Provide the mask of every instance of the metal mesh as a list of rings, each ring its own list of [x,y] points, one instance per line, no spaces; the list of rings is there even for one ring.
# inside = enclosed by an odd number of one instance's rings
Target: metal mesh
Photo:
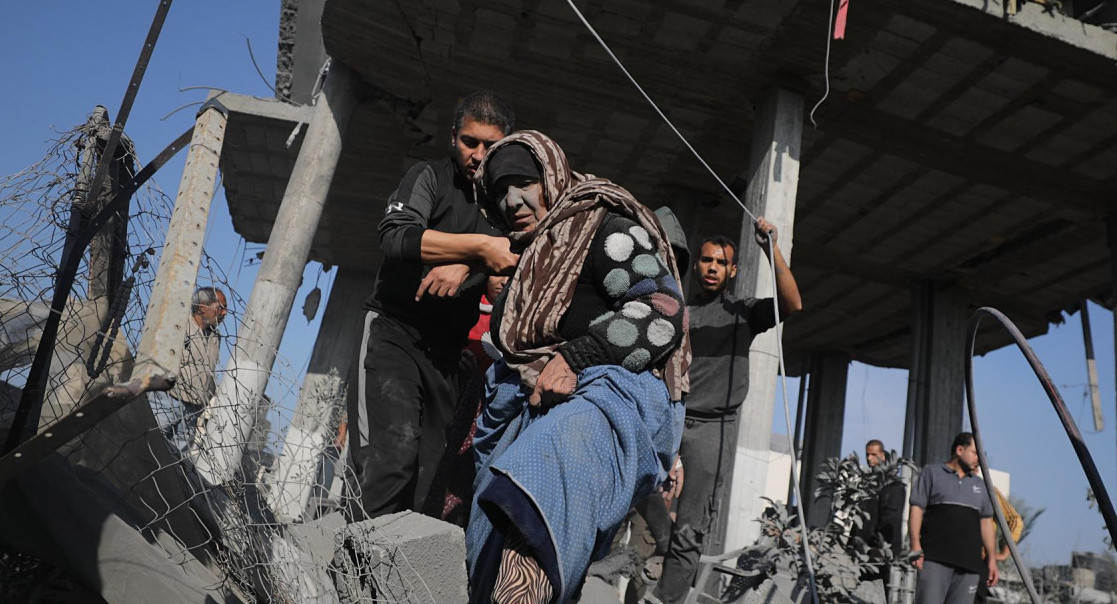
[[[300,392],[301,369],[278,356],[264,397],[250,404],[237,400],[238,412],[252,415],[251,428],[229,446],[244,452],[235,480],[211,485],[194,469],[197,461],[223,452],[205,449],[205,432],[225,428],[213,425],[215,398],[192,423],[194,429],[185,452],[178,451],[152,408],[168,393],[148,392],[59,450],[69,468],[78,468],[81,487],[108,496],[108,507],[158,555],[134,554],[180,566],[200,588],[245,601],[297,602],[344,601],[433,601],[433,597],[392,537],[366,534],[375,544],[361,538],[335,514],[359,497],[355,483],[345,471],[345,445],[334,442],[348,387],[336,373],[316,377],[306,393]],[[106,227],[122,235],[117,245],[100,240],[101,250],[83,254],[78,279],[62,317],[39,426],[42,432],[108,385],[129,380],[174,201],[152,183],[133,196],[125,224]],[[42,161],[0,181],[0,431],[8,431],[49,309],[67,232],[84,206],[84,151],[103,134],[92,121],[57,136]],[[0,599],[16,601],[47,584],[64,590],[82,583],[82,575],[64,560],[38,560],[16,544],[3,543],[0,556]],[[227,295],[228,314],[221,326],[221,362],[214,367],[217,382],[234,378],[224,372],[225,363],[245,341],[239,338],[246,301],[231,284],[219,261],[205,253],[196,283],[218,287]],[[130,144],[124,144],[118,167],[141,164]],[[107,281],[99,277],[113,248],[118,276]],[[329,411],[302,418],[295,411],[300,394],[315,403],[297,407]],[[298,458],[302,471],[277,471],[277,458]]]

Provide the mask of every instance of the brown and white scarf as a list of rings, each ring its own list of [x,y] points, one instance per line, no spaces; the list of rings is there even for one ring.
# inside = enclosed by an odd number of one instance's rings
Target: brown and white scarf
[[[514,232],[509,237],[518,245],[526,245],[515,273],[507,286],[498,336],[508,364],[520,373],[522,383],[529,389],[534,389],[538,375],[565,341],[559,333],[557,326],[572,302],[577,281],[594,237],[606,214],[612,211],[634,220],[651,235],[661,257],[681,288],[681,281],[668,237],[653,212],[641,204],[625,189],[605,179],[572,172],[562,149],[551,139],[540,132],[528,130],[514,133],[498,142],[487,152],[489,158],[504,145],[519,144],[527,147],[542,168],[545,200],[550,211],[532,232]],[[688,369],[691,361],[689,336],[685,323],[682,341],[663,366],[656,369],[665,381],[672,400],[679,401],[689,389]],[[477,170],[477,181],[484,183],[485,160]]]

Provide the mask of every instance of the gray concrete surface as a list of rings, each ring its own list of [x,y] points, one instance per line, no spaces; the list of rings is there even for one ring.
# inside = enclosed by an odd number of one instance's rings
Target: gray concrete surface
[[[69,463],[59,455],[53,455],[9,483],[0,492],[0,532],[8,545],[42,559],[65,571],[89,590],[110,603],[159,602],[203,603],[239,601],[237,595],[225,588],[221,579],[184,550],[172,556],[165,548],[180,547],[160,531],[146,535],[136,528],[136,520],[123,504],[121,494],[104,479]]]
[[[403,512],[348,525],[337,534],[334,556],[330,569],[342,604],[373,601],[431,604],[464,602],[468,601],[464,535],[459,527],[413,512]]]

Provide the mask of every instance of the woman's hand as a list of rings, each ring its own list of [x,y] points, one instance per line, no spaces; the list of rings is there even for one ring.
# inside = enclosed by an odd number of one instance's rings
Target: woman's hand
[[[536,382],[536,386],[529,398],[529,404],[537,407],[541,405],[548,407],[555,405],[574,393],[577,385],[577,377],[561,354],[555,354],[541,372]]]

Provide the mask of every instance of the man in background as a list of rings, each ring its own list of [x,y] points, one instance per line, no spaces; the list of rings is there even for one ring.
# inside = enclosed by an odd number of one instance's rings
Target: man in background
[[[187,323],[178,377],[173,388],[166,393],[150,394],[150,400],[159,426],[176,451],[185,453],[194,439],[197,429],[197,420],[216,391],[216,380],[215,373],[220,353],[220,334],[217,329],[227,315],[227,300],[223,291],[212,286],[197,288],[191,299],[191,316]]]
[[[895,476],[881,476],[882,486],[878,493],[863,504],[867,512],[865,523],[857,533],[872,547],[890,548],[894,555],[899,555],[902,548],[902,529],[905,492],[904,484]],[[872,439],[865,444],[865,456],[867,465],[876,471],[888,459],[881,440]]]
[[[974,602],[983,565],[988,568],[987,586],[995,585],[998,579],[997,564],[994,555],[982,560],[982,551],[995,552],[995,529],[992,504],[984,483],[975,473],[978,463],[978,455],[972,433],[964,432],[956,436],[952,444],[950,461],[924,466],[914,484],[910,498],[909,529],[912,552],[923,554],[913,562],[920,572],[915,598],[915,604],[969,604]]]

